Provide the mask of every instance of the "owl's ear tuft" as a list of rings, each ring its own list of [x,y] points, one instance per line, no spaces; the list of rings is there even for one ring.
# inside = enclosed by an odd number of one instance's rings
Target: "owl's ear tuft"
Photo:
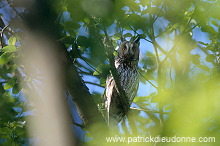
[[[137,36],[134,40],[134,42],[138,44],[140,40],[140,36]]]
[[[123,37],[119,38],[121,39],[121,43],[122,42],[128,41]]]

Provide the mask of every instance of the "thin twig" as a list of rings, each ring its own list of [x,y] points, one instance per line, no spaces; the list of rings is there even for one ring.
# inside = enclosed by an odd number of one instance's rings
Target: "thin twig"
[[[167,52],[155,41],[154,40],[154,44],[163,54],[167,55]]]
[[[157,19],[158,19],[161,12],[164,6],[164,2],[161,8],[161,10],[157,15],[152,22],[148,27],[146,30],[148,31],[150,27],[151,29],[151,25],[152,27],[153,25]]]
[[[96,71],[100,74],[101,73],[97,70],[84,59],[86,58],[83,58],[79,52],[79,51],[80,50],[76,49],[78,54],[83,61],[91,68],[95,71]]]
[[[78,68],[81,67],[89,71],[89,72],[93,72],[93,70],[87,67],[81,63],[77,60],[73,63],[76,63]],[[78,69],[81,71],[83,70]]]
[[[73,121],[72,123],[77,126],[81,128],[81,129],[85,128],[85,126],[81,124],[79,124]]]
[[[134,33],[139,35],[139,33],[133,28],[131,28],[133,27],[129,25],[129,26],[134,32]],[[153,42],[145,38],[142,38],[145,40],[151,43],[153,43]]]
[[[138,73],[148,82],[156,89],[158,90],[158,87],[156,86],[148,79],[140,72]]]
[[[15,7],[13,7],[9,0],[6,0],[11,8],[12,8],[21,19],[23,19],[23,15],[22,17],[21,13],[19,13]]]
[[[145,38],[142,38],[145,40],[151,43],[153,43],[153,42]]]
[[[5,45],[5,43],[3,39],[5,38],[3,36],[4,32],[10,24],[10,22],[8,25],[4,26],[4,27],[1,31],[1,37],[0,35],[1,39],[1,43],[2,49]]]
[[[78,73],[83,74],[93,76],[94,76],[93,73],[82,71],[82,70],[78,68],[78,69],[80,72]]]
[[[94,85],[99,87],[104,88],[104,86],[102,86],[99,84],[91,82],[85,81],[84,82],[84,83]]]
[[[156,113],[160,114],[161,112],[160,111],[156,111],[143,109],[132,107],[130,107],[130,109],[135,110],[143,111],[147,112]],[[162,112],[162,114],[165,114],[170,115],[170,113],[166,112]]]
[[[177,44],[179,41],[177,39],[177,41],[167,54],[165,58],[163,59],[159,65],[162,66],[165,62],[171,55],[174,50],[176,49],[177,45]]]
[[[130,127],[131,130],[132,128],[132,134],[134,135],[138,135],[138,130],[136,125],[135,122],[133,111],[130,110],[128,114],[130,116],[127,116]]]
[[[162,35],[163,34],[175,25],[175,23],[173,24],[168,27],[166,27],[164,31],[160,33],[156,36],[154,37],[156,38]]]
[[[6,83],[8,81],[1,81],[0,84]]]

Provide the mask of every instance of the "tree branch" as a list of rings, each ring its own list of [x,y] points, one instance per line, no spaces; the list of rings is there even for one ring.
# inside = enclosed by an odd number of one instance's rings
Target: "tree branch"
[[[7,25],[3,27],[5,28],[2,28],[0,36],[1,38],[1,44],[2,48],[6,45],[4,41],[4,35],[3,37],[4,32],[10,24],[10,23]]]
[[[67,71],[66,80],[67,78],[66,84],[67,82],[67,88],[73,100],[76,105],[81,118],[86,126],[92,125],[95,123],[101,123],[105,125],[106,125],[106,123],[103,118],[96,105],[92,98],[91,94],[89,93],[88,89],[79,75],[76,68],[73,64],[68,64]]]

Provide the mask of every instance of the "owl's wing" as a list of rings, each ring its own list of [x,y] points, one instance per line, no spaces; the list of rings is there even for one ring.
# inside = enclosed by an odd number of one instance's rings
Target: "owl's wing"
[[[109,120],[110,107],[112,96],[114,91],[112,90],[115,90],[114,85],[115,87],[115,83],[114,80],[112,76],[108,76],[110,77],[107,77],[106,83],[105,98],[106,98],[105,101],[105,108],[107,111],[107,115],[106,115],[109,122]]]
[[[114,126],[118,124],[122,119],[125,115],[120,104],[119,96],[117,91],[115,87],[115,82],[112,76],[109,76],[106,81],[106,92],[105,94],[106,98],[105,102],[105,106],[107,113],[107,120],[109,125],[114,125]]]

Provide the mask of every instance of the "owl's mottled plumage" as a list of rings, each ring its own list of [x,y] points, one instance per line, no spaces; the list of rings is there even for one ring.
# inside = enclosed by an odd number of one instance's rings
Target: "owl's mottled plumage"
[[[116,67],[121,85],[125,92],[129,104],[130,106],[137,92],[139,84],[138,62],[139,60],[139,51],[140,53],[138,42],[139,44],[139,37],[133,41],[129,41],[123,40],[123,41],[117,51],[117,55],[115,59],[115,67]],[[120,104],[119,94],[116,89],[115,85],[115,81],[111,75],[107,78],[106,83],[106,92],[105,97],[106,95],[105,107],[107,111],[108,122],[111,123],[116,124],[122,120],[122,119],[126,114],[123,109],[123,108]]]

